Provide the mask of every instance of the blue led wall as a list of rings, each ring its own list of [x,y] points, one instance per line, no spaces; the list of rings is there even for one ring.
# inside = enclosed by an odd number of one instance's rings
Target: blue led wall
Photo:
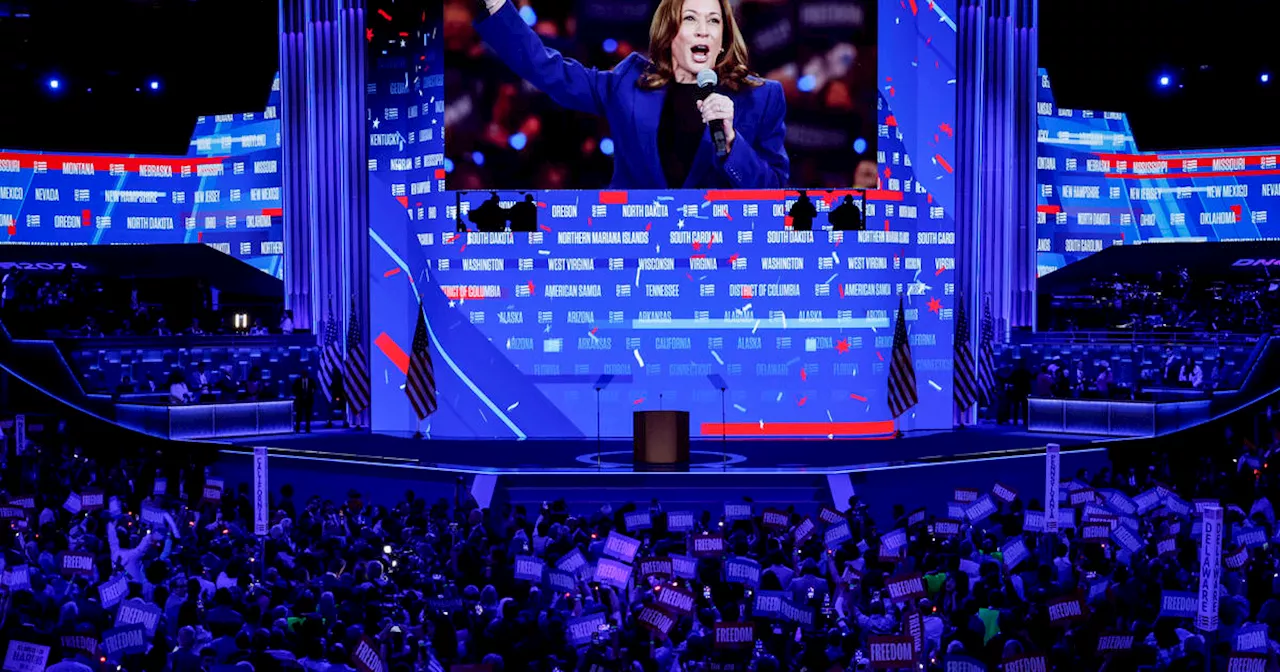
[[[1232,241],[1280,237],[1280,223],[1270,222],[1269,208],[1280,203],[1280,148],[1260,148],[1142,152],[1124,113],[1069,109],[1056,106],[1048,74],[1041,69],[1038,152],[1038,267],[1041,276],[1111,245],[1165,242]]]
[[[35,151],[0,151],[0,244],[106,244],[205,243],[279,278],[282,261],[281,158],[279,110],[279,77],[275,78],[268,104],[264,111],[198,117],[186,156],[57,154]]]
[[[595,437],[598,413],[603,436],[630,436],[632,411],[662,408],[690,410],[694,436],[885,436],[895,429],[887,403],[887,365],[899,292],[905,295],[921,403],[899,423],[904,430],[951,427],[954,248],[955,1],[879,4],[878,186],[867,194],[867,231],[794,233],[785,228],[786,212],[798,194],[794,191],[536,191],[537,233],[456,233],[456,218],[487,199],[487,193],[445,191],[443,16],[405,16],[388,0],[374,0],[369,9],[368,110],[371,246],[373,428],[380,431],[412,431],[419,426],[403,389],[419,298],[426,308],[441,409],[420,426],[436,437]],[[827,225],[826,211],[844,192],[819,192],[819,226]],[[502,192],[502,201],[520,201],[524,193]]]

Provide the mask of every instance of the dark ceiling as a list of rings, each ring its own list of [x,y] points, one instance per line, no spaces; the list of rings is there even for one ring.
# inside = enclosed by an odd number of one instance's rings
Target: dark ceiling
[[[277,1],[271,0],[0,0],[0,148],[183,154],[196,115],[263,109],[278,59],[276,37]],[[1280,145],[1280,125],[1275,123],[1280,86],[1280,60],[1275,55],[1280,0],[1041,0],[1040,60],[1050,74],[1061,106],[1129,112],[1140,145],[1145,149]],[[1155,83],[1162,72],[1173,77],[1173,86],[1161,90]],[[51,77],[60,78],[61,88],[53,93],[46,84]],[[1274,75],[1270,85],[1258,81],[1264,71]],[[159,92],[147,88],[152,78],[162,83]]]

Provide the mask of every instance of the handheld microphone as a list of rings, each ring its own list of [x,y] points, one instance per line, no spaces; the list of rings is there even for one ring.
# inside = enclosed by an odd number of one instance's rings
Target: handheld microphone
[[[708,123],[716,152],[717,157],[723,159],[728,155],[726,134],[723,120],[714,120]],[[718,83],[718,74],[713,70],[709,69],[698,72],[696,82],[699,89],[699,100],[704,100],[712,94]]]

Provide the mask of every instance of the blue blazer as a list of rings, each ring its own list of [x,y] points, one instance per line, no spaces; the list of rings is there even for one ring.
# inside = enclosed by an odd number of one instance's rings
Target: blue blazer
[[[605,116],[610,126],[615,146],[611,189],[668,189],[658,148],[658,132],[666,91],[637,88],[637,82],[649,66],[648,58],[633,53],[610,71],[589,68],[544,46],[539,36],[522,19],[510,1],[495,14],[477,24],[479,35],[510,69],[565,108]],[[734,101],[736,138],[728,156],[722,160],[716,157],[709,131],[705,132],[683,188],[779,189],[787,186],[790,166],[785,147],[785,97],[780,83],[766,80],[763,85],[724,93]]]

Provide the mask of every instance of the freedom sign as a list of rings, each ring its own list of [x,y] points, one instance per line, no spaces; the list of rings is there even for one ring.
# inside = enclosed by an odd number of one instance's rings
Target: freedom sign
[[[647,510],[632,512],[624,514],[624,522],[627,530],[630,531],[652,529],[651,511]]]
[[[674,576],[673,560],[668,557],[651,557],[638,559],[637,566],[639,572],[642,577],[670,577]]]
[[[825,546],[830,549],[834,549],[846,542],[852,540],[852,536],[847,522],[843,521],[833,525],[824,531],[823,537]]]
[[[365,636],[359,641],[350,657],[353,665],[360,672],[383,672],[385,665],[378,647],[369,637]]]
[[[1228,672],[1266,672],[1268,660],[1266,655],[1246,653],[1236,653],[1228,656],[1228,664],[1227,668]]]
[[[747,520],[752,517],[752,508],[750,504],[740,503],[725,503],[724,508],[724,514],[727,521]]]
[[[1030,533],[1041,533],[1046,531],[1046,516],[1044,512],[1027,509],[1024,512],[1023,531]]]
[[[786,529],[789,524],[789,517],[786,513],[774,510],[766,510],[763,514],[762,523],[764,527],[771,530],[778,531]]]
[[[560,558],[555,565],[557,569],[579,576],[588,565],[580,549],[576,548]]]
[[[693,537],[691,541],[691,552],[694,557],[707,558],[721,557],[725,551],[725,545],[724,538],[718,534],[714,535],[701,535]]]
[[[668,634],[675,623],[675,618],[657,609],[650,607],[645,607],[638,616],[638,621],[645,627],[660,633],[664,635]]]
[[[641,545],[639,540],[611,530],[604,545],[603,554],[629,564],[633,561]]]
[[[894,602],[902,602],[921,598],[927,595],[922,576],[919,572],[912,572],[893,576],[887,579],[885,584],[891,598]]]
[[[806,630],[812,629],[814,622],[814,609],[796,604],[792,601],[788,599],[783,599],[779,611],[779,615],[782,619],[799,625]]]
[[[755,595],[755,599],[752,612],[754,617],[772,618],[777,616],[781,613],[783,601],[788,598],[789,593],[785,591],[758,591]]]
[[[953,493],[953,500],[959,502],[967,504],[976,501],[980,494],[979,490],[966,488],[956,488]]]
[[[514,579],[536,582],[542,581],[545,564],[542,560],[533,556],[521,555],[516,557]]]
[[[128,593],[128,581],[127,577],[122,575],[114,579],[104,582],[97,587],[99,595],[101,606],[105,609],[109,610],[115,607]]]
[[[632,566],[606,558],[601,558],[596,566],[595,580],[599,583],[621,589],[625,588],[631,577]]]
[[[1161,594],[1161,605],[1159,616],[1164,617],[1187,618],[1194,618],[1197,606],[1196,597],[1194,593],[1187,591],[1166,591]]]
[[[1006,503],[1012,503],[1018,496],[1017,490],[1011,487],[998,482],[993,487],[992,494],[998,499]]]
[[[714,631],[714,649],[747,649],[752,647],[754,643],[754,623],[747,622],[745,623],[716,623]]]
[[[678,614],[685,615],[691,615],[694,611],[696,604],[694,594],[677,588],[669,587],[661,587],[661,590],[656,591],[656,601],[658,605]]]
[[[561,593],[571,593],[578,591],[577,577],[572,573],[559,570],[549,570],[547,573],[547,583],[554,592]]]
[[[597,613],[572,619],[566,623],[566,633],[571,644],[579,646],[590,642],[595,633],[599,632],[606,622],[605,615],[601,613]]]
[[[667,513],[667,530],[673,532],[687,532],[693,529],[695,524],[694,513],[686,511],[680,511]]]
[[[748,558],[734,557],[724,562],[724,576],[726,582],[735,583],[742,583],[754,588],[759,586],[761,569],[760,564]]]
[[[672,571],[677,578],[688,579],[696,578],[696,569],[697,563],[695,559],[689,556],[677,555],[672,555],[670,558],[672,562]]]
[[[110,658],[118,660],[124,655],[144,653],[147,647],[147,638],[144,626],[140,624],[132,624],[120,626],[103,632],[103,648]]]
[[[1257,653],[1266,653],[1268,648],[1268,627],[1265,623],[1241,628],[1237,631],[1232,641],[1232,648],[1234,652]]]
[[[966,508],[965,514],[971,523],[976,523],[985,519],[996,512],[997,509],[990,495],[984,495]]]
[[[869,641],[869,660],[872,669],[885,669],[914,668],[916,664],[913,643],[910,636],[870,636]]]
[[[157,606],[136,599],[123,602],[117,614],[116,623],[121,625],[132,624],[143,624],[148,639],[154,636],[160,618],[162,614],[161,609]]]
[[[92,576],[94,569],[94,556],[89,553],[75,552],[68,551],[60,554],[60,558],[59,565],[61,574],[65,578],[70,578],[76,575]]]
[[[1086,606],[1080,596],[1068,596],[1049,601],[1048,605],[1049,617],[1051,624],[1057,626],[1076,620],[1085,618],[1087,614]]]
[[[815,524],[810,518],[806,518],[798,524],[793,531],[793,540],[795,544],[801,544],[811,536],[817,528]]]
[[[1003,664],[1003,672],[1048,672],[1047,659],[1043,654],[1028,654],[1004,659]]]
[[[1021,536],[1015,536],[1006,541],[1001,547],[1001,551],[1004,564],[1007,569],[1015,569],[1019,563],[1030,557],[1030,555]]]
[[[960,534],[961,521],[954,519],[945,518],[934,521],[934,535],[944,537],[952,537]]]

